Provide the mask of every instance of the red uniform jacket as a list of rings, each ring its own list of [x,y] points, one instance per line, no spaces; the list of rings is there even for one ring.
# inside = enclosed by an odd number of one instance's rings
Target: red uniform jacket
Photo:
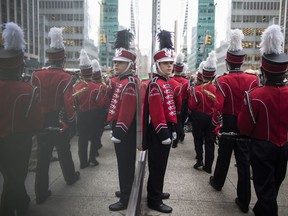
[[[137,100],[137,96],[139,99],[139,95],[137,95],[138,89],[136,90],[138,87],[139,80],[131,74],[121,76],[117,77],[118,81],[114,90],[109,109],[107,120],[108,122],[115,121],[116,123],[115,127],[113,131],[113,136],[116,138],[121,140],[124,137],[136,116]]]
[[[30,133],[36,130],[41,128],[43,123],[43,118],[41,114],[40,103],[39,105],[37,89],[30,84],[25,82],[16,80],[6,81],[0,80],[0,99],[1,103],[0,110],[0,137],[2,138],[13,133],[26,132]]]
[[[210,93],[208,94],[216,95],[216,86],[210,83],[208,84],[202,84],[195,87],[194,90],[189,91],[192,93],[189,95],[188,102],[188,108],[190,112],[192,111],[201,112],[207,115],[212,115],[213,113],[215,101],[215,99],[209,97],[207,93],[204,92],[204,89]]]
[[[263,140],[271,142],[280,147],[287,143],[288,139],[288,117],[287,113],[288,109],[288,86],[276,87],[278,86],[265,86],[263,87],[256,88],[249,92],[246,92],[245,96],[245,102],[243,106],[241,111],[238,116],[238,125],[240,133],[256,139]]]
[[[173,98],[175,103],[176,109],[176,113],[179,114],[181,113],[182,103],[182,84],[175,80],[176,79],[170,78],[168,81],[168,82],[170,85],[173,91]]]
[[[218,117],[220,115],[232,115],[237,117],[243,104],[244,100],[244,93],[249,90],[255,87],[259,86],[259,81],[256,75],[249,74],[242,72],[237,71],[237,72],[230,71],[229,74],[218,77],[215,82],[216,84],[216,101],[215,108],[212,119],[212,123],[216,126],[220,124]]]
[[[91,81],[87,81],[86,83],[82,81],[78,82],[75,86],[74,84],[74,88],[73,92],[75,93],[81,91],[81,89],[86,89],[83,92],[78,95],[77,94],[74,98],[74,102],[75,106],[78,110],[82,112],[86,112],[92,110],[105,107],[106,103],[106,94],[107,94],[105,85],[101,83],[95,83]]]
[[[60,111],[64,106],[68,121],[73,121],[75,117],[75,111],[74,111],[72,94],[73,92],[73,76],[59,68],[50,68],[45,70],[35,71],[32,75],[32,84],[39,88],[40,101],[41,105],[41,109],[44,114],[50,112],[56,111]]]
[[[168,127],[168,123],[173,123],[177,124],[176,108],[174,103],[173,96],[173,91],[167,79],[159,75],[155,75],[155,76],[151,81],[148,87],[144,105],[143,115],[144,131],[144,136],[149,136],[149,134],[146,134],[145,131],[147,129],[149,122],[149,115],[153,126],[158,136],[161,141],[166,139],[171,138],[171,133]],[[143,137],[143,147],[146,148],[148,143],[145,143],[148,137]]]
[[[182,84],[182,98],[183,100],[188,99],[188,94],[189,94],[188,90],[189,86],[189,80],[185,78],[180,75],[175,75],[171,78],[174,79],[178,82]]]

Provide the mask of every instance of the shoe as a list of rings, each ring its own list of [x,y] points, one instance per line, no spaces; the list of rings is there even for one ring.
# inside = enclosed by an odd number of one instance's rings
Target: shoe
[[[75,171],[74,178],[73,176],[72,180],[66,182],[67,185],[72,185],[73,184],[80,179],[80,173],[78,170],[76,173]]]
[[[99,162],[94,158],[90,158],[88,162],[93,166],[95,166],[99,165]]]
[[[221,191],[222,187],[216,185],[216,182],[215,184],[214,179],[212,175],[209,180],[210,185],[216,190],[219,191]]]
[[[192,167],[195,169],[199,170],[200,167],[204,167],[202,166],[204,165],[202,161],[199,162],[198,160],[197,163]]]
[[[80,164],[80,169],[83,169],[89,166],[89,163],[88,162],[84,164]]]
[[[171,213],[173,209],[169,206],[163,203],[161,204],[156,206],[152,205],[147,204],[149,205],[147,206],[151,209],[164,213]]]
[[[210,174],[212,173],[211,167],[210,169],[205,166],[204,165],[202,169],[204,169],[202,170]]]
[[[44,196],[39,196],[37,197],[36,195],[36,204],[39,204],[37,205],[41,204],[49,198],[47,197],[50,197],[52,192],[50,191],[52,190],[48,190]]]
[[[168,193],[162,193],[161,196],[162,199],[169,199],[170,198],[170,194]]]
[[[248,213],[249,209],[249,207],[245,207],[239,200],[238,198],[235,198],[235,202],[239,208],[243,213]]]
[[[118,211],[122,210],[127,209],[127,205],[125,205],[119,201],[115,203],[110,205],[109,208],[111,211]]]
[[[120,198],[121,196],[121,192],[120,191],[116,191],[115,194],[116,197]]]

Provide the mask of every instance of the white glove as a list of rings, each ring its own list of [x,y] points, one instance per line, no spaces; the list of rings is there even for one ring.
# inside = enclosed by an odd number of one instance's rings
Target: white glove
[[[113,131],[111,129],[110,134],[110,138],[114,137],[113,136],[112,133],[113,135]]]
[[[169,138],[165,139],[167,140],[162,140],[162,144],[164,145],[168,145],[171,144],[171,139]]]
[[[177,138],[177,133],[176,132],[172,132],[172,140],[176,140]]]
[[[112,136],[111,139],[112,142],[117,143],[121,143],[121,140],[118,139]]]

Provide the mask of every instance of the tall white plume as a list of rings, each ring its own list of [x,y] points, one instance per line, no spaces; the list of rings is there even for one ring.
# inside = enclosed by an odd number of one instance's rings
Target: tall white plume
[[[177,55],[176,60],[176,64],[183,64],[185,55],[181,52]]]
[[[92,68],[93,73],[94,72],[98,72],[98,71],[102,72],[101,69],[99,62],[95,59],[94,58],[91,62],[93,70]]]
[[[91,66],[91,61],[87,53],[84,49],[81,49],[79,59],[80,63],[79,66],[82,67],[87,67]]]
[[[228,50],[233,51],[238,51],[243,49],[242,44],[242,40],[244,39],[244,35],[242,31],[243,30],[237,29],[235,29],[230,31],[230,37],[228,41],[230,43],[230,47],[229,45]]]
[[[51,38],[50,48],[63,49],[65,48],[63,40],[63,37],[62,33],[64,28],[62,28],[52,27],[49,32],[47,36]]]
[[[284,36],[282,32],[281,31],[281,27],[278,25],[273,24],[273,25],[270,26],[262,33],[260,47],[260,51],[261,55],[266,54],[273,54],[271,53],[279,54],[283,52],[282,46],[284,41]]]
[[[199,66],[198,71],[199,73],[203,74],[203,68],[206,62],[207,61],[202,61]]]
[[[10,22],[5,24],[5,28],[3,31],[2,37],[4,41],[4,49],[9,50],[20,50],[24,51],[26,44],[26,43],[24,39],[24,34],[22,29],[16,24],[12,22]]]
[[[216,64],[217,60],[215,51],[211,51],[208,55],[208,56],[204,65],[205,68],[216,68]]]

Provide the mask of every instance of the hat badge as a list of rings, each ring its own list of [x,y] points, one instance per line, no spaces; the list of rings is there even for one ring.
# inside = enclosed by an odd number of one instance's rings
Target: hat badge
[[[115,54],[116,57],[122,56],[122,49],[116,49]]]
[[[165,49],[165,56],[168,57],[172,57],[173,55],[173,51],[170,49]]]

